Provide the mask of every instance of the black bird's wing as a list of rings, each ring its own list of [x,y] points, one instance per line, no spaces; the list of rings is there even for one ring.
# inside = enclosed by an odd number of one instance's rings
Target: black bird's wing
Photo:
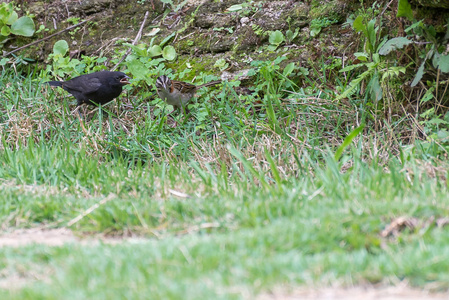
[[[90,78],[82,77],[77,77],[75,78],[70,80],[62,84],[63,88],[70,92],[76,91],[85,95],[88,95],[96,92],[102,85],[102,84],[99,79],[99,78],[94,77]]]

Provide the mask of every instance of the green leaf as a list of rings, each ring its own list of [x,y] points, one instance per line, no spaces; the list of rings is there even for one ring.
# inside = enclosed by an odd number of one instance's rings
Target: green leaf
[[[147,48],[146,44],[140,43],[142,44],[135,45],[128,43],[124,43],[123,45],[130,47],[134,52],[137,55],[142,57],[146,57],[147,55]]]
[[[378,53],[381,55],[386,55],[390,53],[392,51],[397,49],[401,49],[405,46],[406,46],[413,42],[412,41],[404,37],[397,37],[387,41],[379,50]]]
[[[344,92],[335,98],[335,100],[340,100],[347,97],[355,92],[356,89],[359,85],[364,79],[372,74],[372,70],[368,70],[364,72],[355,79],[350,82],[349,85]]]
[[[0,31],[1,35],[5,36],[9,36],[10,34],[10,28],[6,25],[4,25],[1,29]]]
[[[295,64],[296,63],[292,62],[290,63],[284,68],[283,73],[284,76],[287,76],[291,74],[295,68]]]
[[[174,31],[173,33],[168,36],[159,44],[161,48],[165,46],[170,40],[171,39],[177,34],[177,31]]]
[[[364,31],[366,29],[364,24],[363,23],[363,16],[361,15],[359,15],[354,21],[352,25],[355,31],[357,32]]]
[[[172,46],[170,45],[163,48],[162,54],[163,58],[168,60],[171,61],[177,58],[175,57],[177,56],[175,48]]]
[[[149,48],[148,52],[151,58],[152,57],[158,56],[162,55],[162,50],[160,46],[159,45],[155,45],[150,48]]]
[[[345,72],[347,72],[363,66],[365,66],[368,64],[364,63],[358,63],[360,64],[350,65],[344,68],[339,71],[340,73]]]
[[[426,92],[422,98],[420,99],[420,103],[424,103],[430,101],[428,100],[432,100],[435,97],[434,94],[435,87],[430,87]]]
[[[162,29],[158,28],[154,28],[148,33],[144,35],[146,36],[154,36]]]
[[[289,28],[286,32],[286,36],[289,41],[290,41],[294,38],[294,34]]]
[[[444,140],[444,142],[447,142],[449,139],[449,133],[446,129],[442,129],[437,132],[437,136],[440,140]],[[442,123],[445,124],[449,124],[446,122]]]
[[[272,32],[271,32],[269,36],[269,40],[270,44],[278,46],[284,41],[284,36],[281,31],[277,30]]]
[[[437,67],[444,73],[448,73],[449,71],[449,55],[441,55],[438,60],[437,63]]]
[[[345,138],[343,142],[338,148],[335,153],[334,157],[337,162],[341,157],[343,153],[343,152],[350,144],[354,138],[362,132],[365,126],[365,124],[361,124],[360,126],[355,129]]]
[[[126,66],[127,64],[128,69],[132,75],[132,77],[137,79],[146,80],[150,72],[147,66],[137,59],[132,59],[134,60],[127,61]]]
[[[421,28],[425,27],[423,26],[423,22],[422,20],[418,22],[415,22],[404,30],[407,34],[408,33],[416,28]]]
[[[379,77],[377,72],[375,72],[375,73],[370,81],[370,89],[371,99],[372,99],[377,102],[378,101],[382,99],[382,92],[383,92],[379,81]]]
[[[422,78],[424,74],[424,65],[426,60],[424,60],[419,68],[413,81],[411,84],[411,87],[413,87],[417,85]]]
[[[367,27],[366,32],[364,31],[365,34],[368,39],[368,41],[367,45],[369,48],[369,53],[374,53],[374,49],[376,48],[377,35],[378,27],[375,26],[376,21],[377,20],[373,19],[369,21]]]
[[[411,6],[408,1],[409,0],[399,0],[398,6],[397,17],[406,17],[409,21],[413,21],[414,20],[413,13]]]
[[[57,55],[58,54],[59,54],[64,57],[67,52],[69,47],[67,42],[64,40],[60,40],[56,42],[53,47],[53,54]]]
[[[309,75],[309,71],[308,69],[303,67],[299,67],[299,71],[298,73],[302,75],[307,76]]]
[[[369,54],[364,52],[358,52],[354,53],[354,56],[361,61],[367,61],[369,57]]]
[[[278,170],[275,162],[271,156],[269,151],[265,148],[264,150],[266,159],[269,163],[271,171],[273,175],[275,182],[276,182],[279,189],[282,193],[283,188],[282,187],[282,180]]]
[[[0,66],[5,66],[9,61],[9,59],[8,58],[4,58],[0,60]]]
[[[226,10],[230,12],[238,11],[243,9],[243,6],[240,4],[235,4],[237,5],[233,5]]]
[[[321,27],[312,27],[310,31],[310,36],[313,37],[317,36],[321,31]]]
[[[12,11],[9,16],[7,20],[6,19],[6,24],[11,25],[18,19],[18,14],[14,11]]]
[[[229,65],[228,64],[224,58],[220,58],[222,59],[219,59],[215,62],[214,67],[219,68],[221,71],[226,69]]]
[[[29,37],[33,35],[35,31],[34,23],[32,19],[30,17],[24,16],[14,22],[11,26],[11,33],[18,35]]]

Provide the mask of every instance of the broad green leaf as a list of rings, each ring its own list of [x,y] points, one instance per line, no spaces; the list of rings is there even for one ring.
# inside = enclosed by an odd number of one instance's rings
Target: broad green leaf
[[[233,5],[227,9],[227,11],[234,12],[234,11],[238,11],[243,9],[243,6],[240,4],[235,4],[237,5]]]
[[[163,58],[168,60],[171,61],[177,58],[175,57],[177,56],[175,48],[172,46],[170,45],[163,48],[162,54]]]
[[[9,58],[4,58],[0,60],[0,66],[4,66],[9,62]]]
[[[436,68],[438,68],[439,60],[441,56],[442,55],[438,52],[434,52],[436,53],[432,56],[432,65]]]
[[[426,124],[433,124],[438,125],[442,124],[446,124],[448,123],[444,120],[437,118],[433,118],[430,120],[426,121]]]
[[[317,36],[321,31],[321,27],[314,27],[310,29],[310,36],[313,37]]]
[[[363,52],[357,52],[353,54],[355,55],[354,56],[361,61],[367,61],[369,57],[369,55],[367,53]]]
[[[284,68],[283,73],[284,76],[287,76],[291,74],[295,68],[295,64],[296,63],[292,62],[290,63]]]
[[[5,26],[2,26],[0,31],[1,35],[6,36],[10,35],[10,29],[7,25],[3,25]]]
[[[408,1],[409,0],[399,0],[398,6],[397,17],[406,17],[409,21],[413,21],[414,20],[413,13],[411,6]]]
[[[291,41],[293,38],[294,34],[289,28],[286,32],[286,35],[287,39]]]
[[[378,53],[381,55],[386,55],[390,53],[392,51],[397,49],[401,49],[405,46],[413,42],[412,41],[404,37],[397,37],[387,41],[379,50]]]
[[[365,124],[361,124],[360,126],[356,128],[345,138],[343,142],[338,148],[335,153],[334,157],[337,162],[341,157],[343,153],[343,152],[350,144],[354,138],[362,132],[365,126]]]
[[[132,75],[132,77],[138,79],[142,79],[146,80],[148,76],[150,71],[149,70],[142,62],[137,59],[133,59],[133,60],[127,62],[127,65],[128,69]]]
[[[441,55],[438,60],[437,64],[439,69],[444,73],[448,73],[449,71],[449,55]]]
[[[53,54],[59,54],[64,57],[67,52],[69,47],[67,42],[64,40],[60,40],[56,42],[53,47]]]
[[[12,11],[9,16],[10,17],[6,20],[6,24],[11,25],[18,19],[18,14],[14,11]]]
[[[272,32],[271,32],[269,36],[269,40],[270,44],[278,46],[284,41],[284,36],[281,31],[277,30]]]
[[[365,29],[365,25],[363,23],[363,19],[362,15],[359,15],[354,21],[352,25],[355,31],[357,32],[364,31]]]
[[[372,99],[377,102],[378,101],[382,99],[382,89],[379,80],[378,72],[375,72],[375,73],[371,80],[370,81],[370,89],[371,99]]]
[[[14,22],[11,26],[11,33],[18,35],[29,37],[33,35],[35,31],[34,23],[32,19],[30,17],[24,16]]]
[[[445,142],[449,141],[449,133],[446,129],[442,129],[437,132],[437,135],[440,140],[444,140]],[[442,123],[445,124],[449,124],[446,122]]]
[[[368,22],[367,29],[365,35],[366,35],[368,39],[368,43],[367,44],[369,48],[370,52],[370,53],[374,53],[374,51],[376,47],[377,35],[378,27],[375,26],[376,19],[373,19]]]
[[[151,47],[150,47],[148,51],[148,52],[151,58],[152,57],[158,56],[162,55],[162,50],[160,46],[159,45],[155,45]]]
[[[147,55],[147,51],[146,46],[147,48],[146,44],[142,43],[137,45],[135,45],[128,43],[124,43],[123,45],[130,47],[134,52],[135,54],[139,56],[146,57]]]

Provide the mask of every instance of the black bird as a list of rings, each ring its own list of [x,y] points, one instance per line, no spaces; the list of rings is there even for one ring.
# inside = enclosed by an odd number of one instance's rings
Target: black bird
[[[79,76],[78,76],[67,81],[53,81],[45,82],[52,86],[56,86],[61,87],[74,96],[77,100],[77,107],[85,103],[91,105],[108,103],[121,94],[123,86],[130,83],[128,80],[128,76],[121,72],[101,71]]]

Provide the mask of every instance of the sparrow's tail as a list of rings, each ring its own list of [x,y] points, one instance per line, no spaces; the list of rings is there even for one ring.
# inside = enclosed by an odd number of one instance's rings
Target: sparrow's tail
[[[62,83],[64,82],[58,81],[49,81],[45,83],[50,84],[48,85],[53,86],[62,87]]]
[[[216,80],[218,81],[213,81],[197,86],[197,88],[199,88],[211,86],[219,84],[223,81],[219,80]]]

